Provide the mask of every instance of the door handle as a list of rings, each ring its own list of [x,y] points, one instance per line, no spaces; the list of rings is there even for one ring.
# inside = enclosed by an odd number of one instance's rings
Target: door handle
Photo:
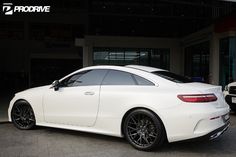
[[[96,93],[89,91],[87,92],[85,92],[84,95],[94,95]]]

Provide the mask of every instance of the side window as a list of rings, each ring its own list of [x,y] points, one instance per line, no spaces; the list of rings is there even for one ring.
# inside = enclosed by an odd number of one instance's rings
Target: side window
[[[116,70],[109,70],[108,74],[107,74],[102,83],[102,85],[136,85],[136,84],[131,74],[129,73]]]
[[[150,81],[139,76],[135,75],[132,76],[135,78],[135,79],[138,85],[149,86],[155,86],[153,85],[155,84]]]
[[[103,79],[107,72],[107,70],[97,69],[95,70],[90,70],[81,72],[73,75],[66,79],[61,82],[61,86],[64,87],[70,87],[81,86],[96,85],[100,85]]]

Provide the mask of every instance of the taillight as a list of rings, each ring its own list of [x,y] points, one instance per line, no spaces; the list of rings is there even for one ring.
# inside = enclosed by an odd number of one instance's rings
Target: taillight
[[[177,97],[181,100],[185,102],[199,103],[202,102],[212,102],[217,100],[217,97],[213,94],[192,94],[190,95],[178,95]]]

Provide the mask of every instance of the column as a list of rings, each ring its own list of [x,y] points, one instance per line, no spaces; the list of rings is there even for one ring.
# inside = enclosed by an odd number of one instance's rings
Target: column
[[[219,61],[219,39],[217,34],[213,32],[212,37],[210,41],[210,50],[209,65],[210,65],[209,68],[209,82],[212,84],[218,85],[219,83],[219,72],[220,68]]]

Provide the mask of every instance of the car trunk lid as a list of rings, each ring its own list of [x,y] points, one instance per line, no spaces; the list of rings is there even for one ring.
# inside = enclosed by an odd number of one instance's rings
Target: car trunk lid
[[[223,93],[222,92],[222,88],[221,86],[217,86],[204,83],[176,83],[182,88],[189,89],[193,90],[194,89],[201,94],[209,94],[213,93],[217,97],[217,101],[213,104],[215,104],[215,107],[220,108],[226,107],[227,105],[224,99]]]

